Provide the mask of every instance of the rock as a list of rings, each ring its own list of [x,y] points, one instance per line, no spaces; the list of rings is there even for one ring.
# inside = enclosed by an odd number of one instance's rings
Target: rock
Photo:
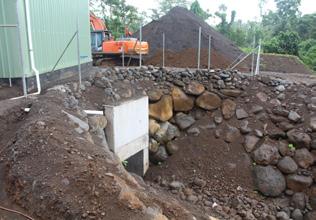
[[[195,123],[195,119],[192,116],[184,114],[185,113],[178,113],[177,115],[176,113],[175,120],[177,124],[181,130],[184,130],[188,128],[194,124]]]
[[[217,124],[221,124],[223,121],[223,117],[219,116],[215,116],[214,118],[214,122]]]
[[[302,148],[295,151],[294,159],[298,165],[302,168],[306,169],[311,166],[314,162],[314,158],[313,156],[306,148]]]
[[[185,89],[186,93],[192,95],[196,95],[196,96],[200,95],[205,91],[205,87],[201,84],[195,81],[190,82],[188,85],[187,85]]]
[[[236,112],[236,116],[238,120],[244,119],[249,117],[248,113],[243,109],[237,109]]]
[[[149,121],[149,134],[152,136],[156,134],[156,133],[160,128],[159,122],[158,124],[155,120],[151,119]]]
[[[233,101],[229,99],[225,99],[222,104],[222,107],[221,108],[224,119],[229,119],[234,116],[236,109],[236,103]]]
[[[169,185],[170,188],[174,190],[178,190],[182,188],[184,188],[184,184],[182,182],[176,181],[172,181]]]
[[[194,108],[194,103],[193,99],[187,96],[180,88],[176,87],[174,87],[171,94],[173,99],[173,104],[175,112],[176,111],[184,111],[184,112],[192,110],[193,106]]]
[[[296,123],[300,121],[301,120],[301,116],[296,112],[294,111],[290,111],[289,116],[288,114],[288,119],[291,121]]]
[[[262,92],[260,92],[256,94],[256,96],[260,101],[265,103],[265,101],[266,103],[268,99],[268,95]]]
[[[196,127],[192,127],[188,129],[187,132],[189,134],[195,136],[199,136],[200,132],[200,130]]]
[[[313,132],[314,131],[315,133],[316,129],[316,117],[312,117],[310,120],[310,126]]]
[[[150,102],[156,102],[160,100],[163,95],[163,92],[160,90],[149,90],[147,93],[148,97]]]
[[[225,136],[224,138],[226,142],[231,143],[236,141],[240,136],[240,132],[238,128],[228,125],[227,126],[227,127],[225,131],[226,133],[225,132]]]
[[[153,164],[158,164],[167,160],[168,159],[168,155],[166,150],[164,146],[159,146],[158,151],[150,157],[151,162],[155,163]]]
[[[303,193],[294,193],[294,195],[292,197],[291,203],[291,207],[302,210],[304,210],[306,206],[306,195]]]
[[[303,220],[303,215],[301,211],[302,210],[296,209],[292,212],[291,218],[292,217],[293,220]]]
[[[251,108],[250,112],[254,114],[257,114],[263,111],[265,109],[261,106],[259,105],[255,105]]]
[[[168,142],[166,148],[167,152],[171,155],[172,155],[178,151],[179,149],[179,145],[173,142]]]
[[[286,183],[284,178],[282,174],[279,170],[275,169],[271,166],[255,166],[254,171],[254,177],[255,183],[258,189],[263,195],[275,197],[280,195],[286,188]]]
[[[223,89],[219,91],[224,95],[237,98],[239,95],[240,97],[241,91],[237,89]]]
[[[294,160],[290,157],[289,156],[285,156],[285,157],[281,159],[277,165],[280,171],[286,174],[296,173],[295,172],[297,171],[298,167]]]
[[[170,123],[169,122],[165,122],[160,124],[160,129],[155,133],[153,137],[159,142],[163,144],[168,142],[174,139],[175,138],[180,136],[180,132],[178,128]]]
[[[304,217],[304,220],[315,220],[316,218],[316,211],[312,211],[307,213],[306,213]]]
[[[295,144],[295,147],[300,148],[310,148],[311,141],[311,137],[307,134],[297,129],[294,129],[287,132],[287,137],[288,135],[289,141],[293,144]]]
[[[287,142],[282,141],[278,143],[278,147],[279,151],[280,152],[282,156],[290,156],[290,157],[294,156],[295,150],[294,148],[289,148],[289,146]]]
[[[310,187],[313,182],[313,180],[312,178],[308,176],[304,176],[296,174],[291,174],[286,177],[287,187],[292,190],[296,192],[301,192],[305,190],[309,187]]]
[[[281,104],[281,102],[277,99],[271,99],[269,103],[273,106],[280,106]]]
[[[257,137],[252,135],[248,135],[246,136],[245,137],[244,146],[245,150],[249,153],[253,151],[260,139]]]
[[[214,110],[220,107],[222,102],[220,97],[214,93],[208,92],[204,92],[203,94],[198,97],[196,101],[196,105],[201,108],[207,110]]]
[[[90,129],[90,131],[95,132],[105,129],[107,125],[107,120],[105,116],[92,116],[88,118],[89,125]]]
[[[293,129],[294,127],[294,125],[286,121],[282,121],[284,122],[280,122],[277,126],[281,129],[286,132]]]
[[[202,188],[206,186],[207,184],[208,183],[204,180],[200,178],[195,178],[193,182],[194,184],[195,185]]]
[[[276,90],[280,92],[284,92],[285,91],[285,87],[282,85],[280,85],[276,87]]]
[[[279,212],[278,212],[276,216],[278,220],[290,220],[290,219],[287,213],[283,211]]]
[[[242,134],[247,134],[253,131],[252,130],[250,127],[248,127],[249,122],[247,120],[243,120],[245,121],[242,121],[240,126],[240,130]]]
[[[279,160],[280,156],[278,149],[274,144],[274,142],[267,140],[269,141],[266,141],[258,148],[254,151],[252,155],[254,160],[257,164],[264,165],[277,164],[278,160]]]
[[[173,114],[173,104],[172,97],[168,95],[164,95],[159,102],[152,104],[149,105],[149,116],[153,118],[164,122],[167,121],[172,118]]]
[[[156,153],[158,151],[160,144],[154,139],[150,139],[149,146],[149,150],[151,154],[154,153]]]

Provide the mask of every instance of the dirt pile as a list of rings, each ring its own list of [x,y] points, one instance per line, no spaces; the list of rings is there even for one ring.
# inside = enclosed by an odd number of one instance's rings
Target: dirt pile
[[[212,54],[213,52],[212,67],[225,68],[233,62],[242,52],[234,43],[216,31],[205,22],[191,12],[184,8],[178,7],[174,7],[169,13],[158,20],[152,22],[143,27],[143,40],[148,41],[150,46],[150,51],[149,58],[146,62],[147,64],[160,65],[162,64],[161,60],[162,52],[162,34],[165,33],[166,39],[165,43],[166,47],[166,50],[170,51],[167,56],[168,59],[177,60],[177,63],[168,62],[165,64],[176,67],[197,67],[197,57],[198,39],[199,27],[202,27],[202,42],[201,46],[203,50],[201,66],[207,67],[208,38],[210,34],[212,37]],[[138,36],[137,32],[134,36]]]

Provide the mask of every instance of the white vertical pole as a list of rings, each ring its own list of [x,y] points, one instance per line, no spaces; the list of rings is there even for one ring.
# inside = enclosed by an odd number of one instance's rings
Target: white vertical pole
[[[199,40],[198,45],[199,43],[198,48],[198,64],[197,68],[200,69],[200,63],[201,49],[201,27],[199,27]]]
[[[140,37],[139,35],[140,40],[139,49],[139,67],[143,66],[142,65],[142,53],[141,49],[142,45],[142,22],[140,22],[140,31],[139,33]]]
[[[254,74],[254,68],[255,56],[255,52],[256,44],[255,46],[256,41],[256,37],[254,35],[253,46],[252,60],[251,73],[252,77]]]
[[[165,66],[165,33],[163,33],[163,62],[162,65],[164,69]]]
[[[210,70],[211,66],[211,35],[209,35],[209,43],[208,58],[208,70]]]
[[[259,41],[258,55],[257,58],[257,63],[256,68],[255,75],[258,75],[260,71],[260,60],[261,46],[261,38]]]
[[[78,65],[79,81],[79,85],[81,89],[81,81],[82,83],[81,76],[81,68],[80,53],[80,45],[79,30],[79,15],[77,18],[77,51],[78,61]]]

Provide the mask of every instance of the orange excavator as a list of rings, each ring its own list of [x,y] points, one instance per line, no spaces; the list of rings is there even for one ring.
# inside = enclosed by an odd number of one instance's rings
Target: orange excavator
[[[136,38],[132,38],[132,33],[125,27],[125,37],[115,40],[111,33],[107,28],[103,20],[99,18],[91,12],[90,15],[91,42],[92,52],[94,63],[96,65],[102,61],[107,60],[117,61],[121,62],[123,57],[127,60],[127,65],[130,65],[131,63],[136,61],[139,62],[139,57],[140,53],[143,55],[147,55],[149,51],[149,47],[148,42],[140,41]]]

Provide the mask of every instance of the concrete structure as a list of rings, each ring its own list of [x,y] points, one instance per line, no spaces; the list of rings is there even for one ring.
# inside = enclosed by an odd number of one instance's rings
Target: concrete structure
[[[144,175],[149,166],[149,154],[148,150],[149,138],[148,132],[149,128],[148,111],[148,97],[143,97],[138,99],[124,102],[116,106],[105,106],[105,115],[108,120],[108,125],[106,129],[106,134],[109,147],[120,159],[122,161],[128,160],[127,170],[135,173],[139,175]]]
[[[89,15],[89,4],[88,0],[13,0],[0,0],[0,78],[29,78],[35,75],[34,70],[31,65],[30,44],[29,40],[32,40],[35,67],[41,75],[51,72],[61,56],[55,70],[60,70],[73,67],[78,65],[78,42],[75,35],[78,25],[79,29],[79,40],[80,60],[81,64],[86,64],[91,62],[90,32]],[[65,54],[61,57],[64,50]],[[28,38],[32,35],[32,39]]]

